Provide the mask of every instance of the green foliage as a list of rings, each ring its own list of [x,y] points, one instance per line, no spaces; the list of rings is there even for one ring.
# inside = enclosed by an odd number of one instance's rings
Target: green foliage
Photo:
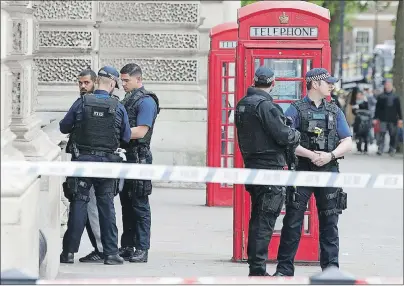
[[[248,1],[242,0],[241,3],[241,7],[243,7],[249,4],[251,4],[255,2],[258,2],[256,1]]]

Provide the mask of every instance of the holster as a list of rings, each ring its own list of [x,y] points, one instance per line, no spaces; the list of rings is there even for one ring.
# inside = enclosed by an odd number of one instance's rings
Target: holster
[[[70,202],[72,201],[77,191],[75,184],[76,184],[76,178],[71,177],[67,177],[65,182],[62,183],[62,186],[64,195],[69,201]]]
[[[339,188],[337,191],[337,209],[342,210],[340,211],[347,209],[347,193],[343,192],[342,188]]]
[[[270,192],[266,193],[263,195],[262,206],[262,211],[266,212],[270,212],[278,216],[282,209],[283,205],[285,201],[286,193],[286,189],[283,187],[270,186]]]
[[[152,191],[152,185],[151,180],[136,180],[136,192],[137,196],[144,196],[151,195]],[[137,152],[140,165],[141,164],[148,164],[147,159],[149,151],[150,150],[146,147],[140,146],[138,148],[138,152]]]

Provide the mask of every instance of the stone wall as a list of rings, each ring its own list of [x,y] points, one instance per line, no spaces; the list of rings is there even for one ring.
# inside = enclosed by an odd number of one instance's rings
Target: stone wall
[[[35,1],[2,1],[1,12],[2,46],[1,65],[2,73],[1,96],[2,106],[1,145],[2,161],[29,161],[45,161],[60,160],[60,148],[51,142],[48,137],[41,129],[41,120],[36,116],[35,107],[37,100],[37,71],[33,58],[38,49],[38,24],[33,14],[35,7]],[[57,275],[59,263],[58,255],[60,246],[60,213],[59,209],[60,193],[60,178],[42,176],[40,180],[36,174],[12,174],[2,168],[1,197],[2,216],[1,223],[2,232],[1,255],[1,271],[16,268],[36,277],[40,272],[45,277],[51,278]],[[48,247],[48,255],[39,269],[39,228],[43,232],[46,238]]]
[[[43,120],[43,125],[62,117],[77,97],[76,75],[84,68],[90,66],[96,70],[105,65],[112,65],[119,69],[126,63],[137,62],[143,69],[145,86],[159,95],[162,110],[157,121],[152,143],[154,163],[172,165],[205,165],[206,152],[207,64],[207,57],[209,49],[209,32],[211,27],[227,21],[236,21],[237,9],[240,5],[240,1],[133,1],[129,2],[113,1],[41,1],[35,13],[40,25],[39,38],[39,53],[35,60],[39,73],[39,94],[37,110]],[[122,91],[115,91],[118,95],[123,96]]]

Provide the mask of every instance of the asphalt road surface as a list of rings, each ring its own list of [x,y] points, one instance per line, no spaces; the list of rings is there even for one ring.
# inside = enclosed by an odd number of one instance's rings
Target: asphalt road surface
[[[76,262],[72,265],[61,265],[57,279],[94,278],[165,277],[171,276],[184,277],[209,276],[248,276],[248,266],[244,263],[234,263],[230,261],[232,254],[232,208],[210,208],[205,206],[205,190],[169,189],[154,189],[151,197],[152,217],[152,240],[148,264],[134,264],[127,262],[119,266],[108,266],[101,264],[86,264],[78,262],[78,258],[89,253],[92,249],[86,233],[84,231],[80,252],[75,256]],[[346,189],[348,196],[348,208],[340,217],[340,269],[360,277],[378,276],[391,277],[403,277],[403,190],[363,189]],[[386,155],[379,157],[375,155],[352,155],[341,161],[341,172],[386,173],[403,174],[403,157],[399,155],[393,158]],[[296,276],[306,276],[319,272],[321,268],[314,266],[297,266]],[[120,203],[116,200],[117,217],[120,234],[122,229]],[[271,275],[274,271],[275,265],[268,264],[267,269]]]

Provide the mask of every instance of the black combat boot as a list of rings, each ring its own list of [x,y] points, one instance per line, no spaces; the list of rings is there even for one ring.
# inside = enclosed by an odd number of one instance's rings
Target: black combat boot
[[[109,255],[105,256],[104,260],[104,264],[109,265],[119,265],[123,264],[124,260],[123,258],[118,255],[120,254],[115,254],[117,255]]]
[[[129,262],[138,263],[146,263],[148,260],[148,250],[137,250],[133,253],[135,254],[129,258]]]
[[[130,257],[132,257],[135,253],[134,248],[132,247],[121,247],[119,250],[119,256],[123,258],[126,261],[128,261]]]
[[[73,264],[74,262],[74,253],[62,252],[60,255],[60,263]]]
[[[275,277],[277,277],[288,276],[280,272],[276,271],[273,275]]]
[[[247,276],[251,277],[255,277],[254,276],[256,277],[261,276],[272,276],[266,272],[264,273],[259,274],[251,273]]]

